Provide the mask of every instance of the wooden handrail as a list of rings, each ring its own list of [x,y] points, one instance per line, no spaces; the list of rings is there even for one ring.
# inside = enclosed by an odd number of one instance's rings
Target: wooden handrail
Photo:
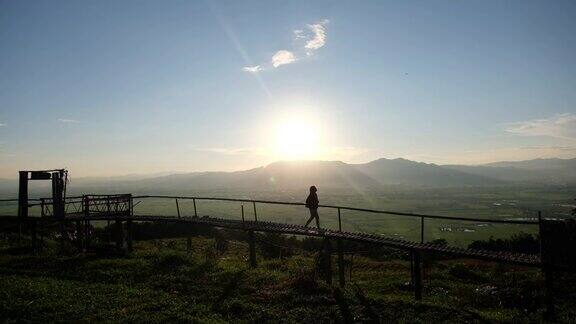
[[[488,219],[469,217],[455,217],[439,215],[435,215],[382,210],[371,209],[332,205],[319,205],[320,208],[326,208],[371,213],[392,215],[397,216],[414,217],[430,219],[438,219],[456,221],[463,221],[489,223],[493,223],[519,225],[538,225],[537,221],[510,220]],[[293,206],[305,206],[305,203],[293,202],[260,200],[233,198],[211,197],[181,196],[159,195],[141,195],[139,196],[132,196],[133,199],[146,199],[150,198],[165,199],[171,199],[192,200],[219,201],[238,202]],[[19,199],[0,199],[0,202],[17,202]],[[76,196],[74,197],[67,197],[66,200],[81,199],[83,196]],[[42,205],[40,204],[29,204],[29,206]],[[40,201],[40,199],[28,199],[34,201]],[[74,202],[65,202],[68,203],[77,203],[81,201],[76,201]],[[100,195],[104,196],[108,195]]]
[[[332,205],[318,205],[322,208],[326,208],[373,213],[384,214],[399,216],[416,217],[432,219],[438,219],[462,221],[509,224],[524,225],[538,225],[538,221],[518,221],[508,220],[488,219],[465,217],[457,217],[411,213],[392,211],[360,208]],[[179,199],[184,200],[188,199],[195,200],[222,201],[238,202],[257,203],[278,205],[299,206],[305,206],[305,203],[258,200],[233,198],[202,197],[180,196],[156,195],[143,195],[139,196],[133,196],[134,199],[145,199],[149,198],[168,199]]]

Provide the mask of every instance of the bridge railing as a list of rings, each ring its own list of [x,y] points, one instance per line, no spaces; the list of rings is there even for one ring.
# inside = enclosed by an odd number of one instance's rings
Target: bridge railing
[[[426,220],[440,220],[452,222],[456,221],[486,224],[517,225],[534,226],[534,230],[539,232],[539,226],[541,219],[540,211],[535,218],[537,220],[519,220],[467,217],[450,216],[427,214],[361,208],[333,205],[319,205],[319,208],[334,210],[337,218],[337,230],[342,232],[342,227],[343,219],[347,221],[350,219],[345,217],[344,212],[348,211],[358,213],[368,213],[393,216],[397,217],[413,219],[419,221],[419,238],[422,244],[425,242],[425,236]],[[193,216],[200,216],[198,202],[203,201],[230,202],[237,202],[242,203],[241,210],[242,220],[248,220],[246,215],[253,214],[253,221],[261,221],[262,219],[259,214],[259,205],[271,205],[294,206],[305,207],[305,203],[279,201],[261,200],[234,198],[191,196],[153,195],[132,196],[133,198],[141,201],[145,199],[159,199],[174,200],[178,217],[183,217],[180,208],[181,201],[192,201]]]
[[[448,216],[372,209],[333,205],[319,205],[319,208],[334,210],[330,214],[334,216],[330,223],[339,231],[343,231],[343,221],[350,225],[355,216],[366,213],[394,216],[390,221],[398,220],[398,218],[404,218],[410,223],[409,219],[419,222],[419,242],[425,243],[426,226],[437,221],[456,222],[454,221],[484,224],[496,224],[516,226],[520,225],[534,227],[533,234],[540,229],[535,227],[540,224],[541,217],[532,217],[536,220],[518,220],[470,217]],[[305,207],[305,203],[235,198],[190,196],[158,195],[142,195],[138,196],[131,196],[132,200],[141,200],[152,199],[173,200],[176,208],[177,217],[182,217],[182,207],[187,205],[192,208],[193,216],[200,216],[198,203],[202,201],[225,202],[235,202],[242,203],[241,210],[242,220],[247,220],[250,216],[255,221],[261,221],[263,218],[261,205]],[[83,200],[86,196],[66,197],[65,207],[68,213],[78,213],[83,211],[82,204],[86,204]],[[51,216],[51,198],[30,199],[29,206],[41,206],[41,216]],[[95,198],[90,209],[101,209],[109,204],[108,197],[111,195],[102,195]],[[0,201],[9,202],[17,202],[17,199],[5,199]],[[132,207],[138,205],[137,201],[128,208],[132,213]],[[410,236],[417,235],[410,228]],[[390,230],[386,226],[381,229]],[[122,211],[126,211],[123,207]]]
[[[87,195],[66,197],[64,200],[65,215],[76,214],[85,214],[89,215],[100,214],[111,214],[122,216],[129,216],[131,213],[131,202],[132,204],[131,194],[91,194]],[[40,215],[37,211],[30,216],[53,217],[53,207],[54,203],[52,198],[29,198],[27,206],[30,208],[39,208]],[[15,213],[19,199],[9,198],[11,199],[0,199],[0,203],[9,203],[13,204]]]

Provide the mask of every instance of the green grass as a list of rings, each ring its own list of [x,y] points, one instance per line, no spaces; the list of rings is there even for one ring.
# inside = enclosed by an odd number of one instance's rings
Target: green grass
[[[69,249],[62,253],[55,242],[49,242],[48,249],[41,254],[34,255],[14,246],[13,241],[0,239],[0,315],[3,322],[104,321],[123,322],[341,322],[350,317],[357,321],[367,320],[374,314],[385,322],[477,322],[510,321],[519,322],[540,321],[542,317],[542,278],[536,270],[465,260],[426,261],[424,280],[424,302],[415,302],[409,286],[409,262],[392,257],[387,261],[379,261],[356,255],[353,262],[352,279],[342,292],[318,279],[315,268],[315,254],[302,252],[283,259],[264,259],[259,252],[258,268],[250,269],[247,265],[247,247],[244,242],[230,241],[223,255],[216,252],[213,238],[193,237],[192,252],[186,253],[186,239],[156,240],[137,242],[133,253],[78,254]],[[559,320],[567,322],[576,320],[576,305],[573,279],[563,279],[557,301],[560,309]],[[350,256],[345,260],[350,266]]]

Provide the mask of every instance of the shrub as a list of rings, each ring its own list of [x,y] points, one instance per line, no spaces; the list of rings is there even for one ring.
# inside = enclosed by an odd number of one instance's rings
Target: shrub
[[[482,282],[486,279],[481,275],[472,270],[468,267],[465,265],[461,263],[457,263],[450,268],[449,273],[451,275],[455,277],[460,279],[474,281],[478,281]]]
[[[171,272],[169,271],[174,271],[182,267],[190,264],[188,258],[180,254],[174,253],[162,253],[164,254],[159,254],[157,258],[152,261],[152,267],[157,270]]]
[[[516,252],[518,253],[535,254],[539,253],[540,247],[538,235],[533,235],[525,233],[514,234],[510,239],[495,239],[491,236],[489,240],[478,240],[471,243],[467,248],[480,250],[499,251]]]

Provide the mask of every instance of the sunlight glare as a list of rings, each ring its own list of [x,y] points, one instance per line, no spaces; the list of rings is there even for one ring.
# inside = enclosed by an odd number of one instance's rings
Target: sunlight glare
[[[292,160],[299,159],[308,159],[313,158],[317,155],[318,149],[318,134],[312,125],[304,120],[292,119],[281,122],[277,127],[276,152],[279,158]]]

